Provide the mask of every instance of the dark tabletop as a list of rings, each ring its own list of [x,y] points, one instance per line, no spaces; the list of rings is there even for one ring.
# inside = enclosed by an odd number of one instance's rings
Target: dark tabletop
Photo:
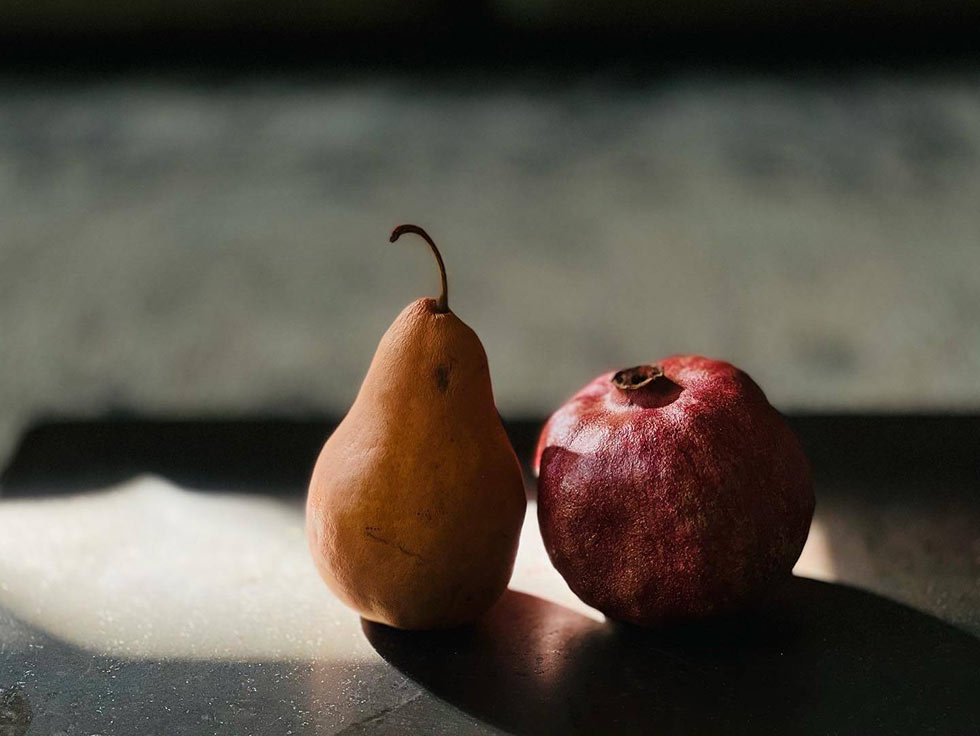
[[[980,505],[978,501],[980,417],[922,416],[791,416],[814,466],[818,503],[813,529],[792,583],[763,611],[697,628],[654,632],[612,624],[576,600],[547,562],[531,508],[511,589],[480,625],[452,632],[412,634],[362,622],[335,601],[316,577],[306,553],[302,524],[302,488],[319,446],[333,424],[329,420],[164,421],[139,418],[41,423],[26,433],[1,479],[0,521],[0,736],[28,734],[641,733],[975,733],[980,714]],[[518,454],[527,458],[539,421],[508,423]]]

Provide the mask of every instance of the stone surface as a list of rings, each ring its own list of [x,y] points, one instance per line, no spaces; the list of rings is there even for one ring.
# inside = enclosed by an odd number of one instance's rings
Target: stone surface
[[[965,734],[976,722],[975,677],[980,659],[980,562],[977,558],[979,520],[975,503],[909,502],[902,493],[883,504],[856,489],[823,488],[811,537],[796,570],[799,577],[765,615],[684,632],[645,633],[612,625],[573,596],[547,560],[530,505],[511,591],[484,622],[472,630],[435,634],[404,633],[362,622],[332,597],[318,578],[307,553],[300,500],[198,492],[146,475],[117,488],[0,501],[0,688],[18,693],[20,711],[34,714],[30,733],[101,734],[163,733],[246,734],[434,733],[445,734],[647,732],[652,724],[671,732],[751,732],[865,733],[876,728],[890,732]],[[852,582],[919,610],[847,586]]]
[[[97,414],[110,409],[191,415],[279,410],[343,412],[352,400],[378,339],[405,303],[438,288],[434,265],[422,246],[386,243],[391,226],[409,220],[427,226],[445,251],[454,310],[480,333],[487,349],[501,411],[544,415],[600,371],[683,351],[730,359],[753,375],[782,409],[955,408],[980,405],[980,86],[976,70],[901,73],[858,72],[809,78],[682,74],[625,84],[601,75],[557,83],[530,75],[505,78],[274,77],[218,83],[148,77],[68,84],[0,78],[0,448],[30,417],[53,413]]]

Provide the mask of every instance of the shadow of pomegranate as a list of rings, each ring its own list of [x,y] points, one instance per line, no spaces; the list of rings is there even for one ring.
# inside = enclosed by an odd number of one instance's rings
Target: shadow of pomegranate
[[[619,624],[597,622],[556,604],[511,590],[478,625],[447,632],[406,632],[363,621],[365,635],[383,658],[440,698],[493,725],[518,734],[606,733],[615,734],[764,734],[973,733],[980,720],[980,640],[933,617],[869,593],[844,586],[794,578],[764,612],[670,631],[652,631]]]

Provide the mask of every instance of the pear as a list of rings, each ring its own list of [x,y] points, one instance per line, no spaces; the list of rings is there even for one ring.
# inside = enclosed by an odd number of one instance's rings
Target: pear
[[[306,519],[309,544],[317,569],[335,596],[369,620],[404,629],[448,628],[474,621],[490,608],[506,588],[512,572],[526,504],[521,468],[496,411],[485,350],[475,332],[448,309],[445,267],[437,247],[422,228],[404,224],[392,231],[391,243],[405,233],[417,234],[429,244],[440,269],[442,289],[439,299],[423,298],[407,306],[384,334],[352,408],[322,448],[310,481]]]

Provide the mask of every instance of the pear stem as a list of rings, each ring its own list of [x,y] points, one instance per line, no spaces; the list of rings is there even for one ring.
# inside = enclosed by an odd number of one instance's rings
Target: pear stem
[[[404,224],[395,228],[390,237],[390,242],[393,243],[397,241],[402,234],[409,233],[416,234],[425,240],[430,247],[437,261],[440,273],[441,283],[441,292],[437,300],[436,307],[436,311],[440,313],[445,313],[449,311],[448,302],[448,287],[445,266],[441,254],[433,241],[423,228],[412,224]]]

